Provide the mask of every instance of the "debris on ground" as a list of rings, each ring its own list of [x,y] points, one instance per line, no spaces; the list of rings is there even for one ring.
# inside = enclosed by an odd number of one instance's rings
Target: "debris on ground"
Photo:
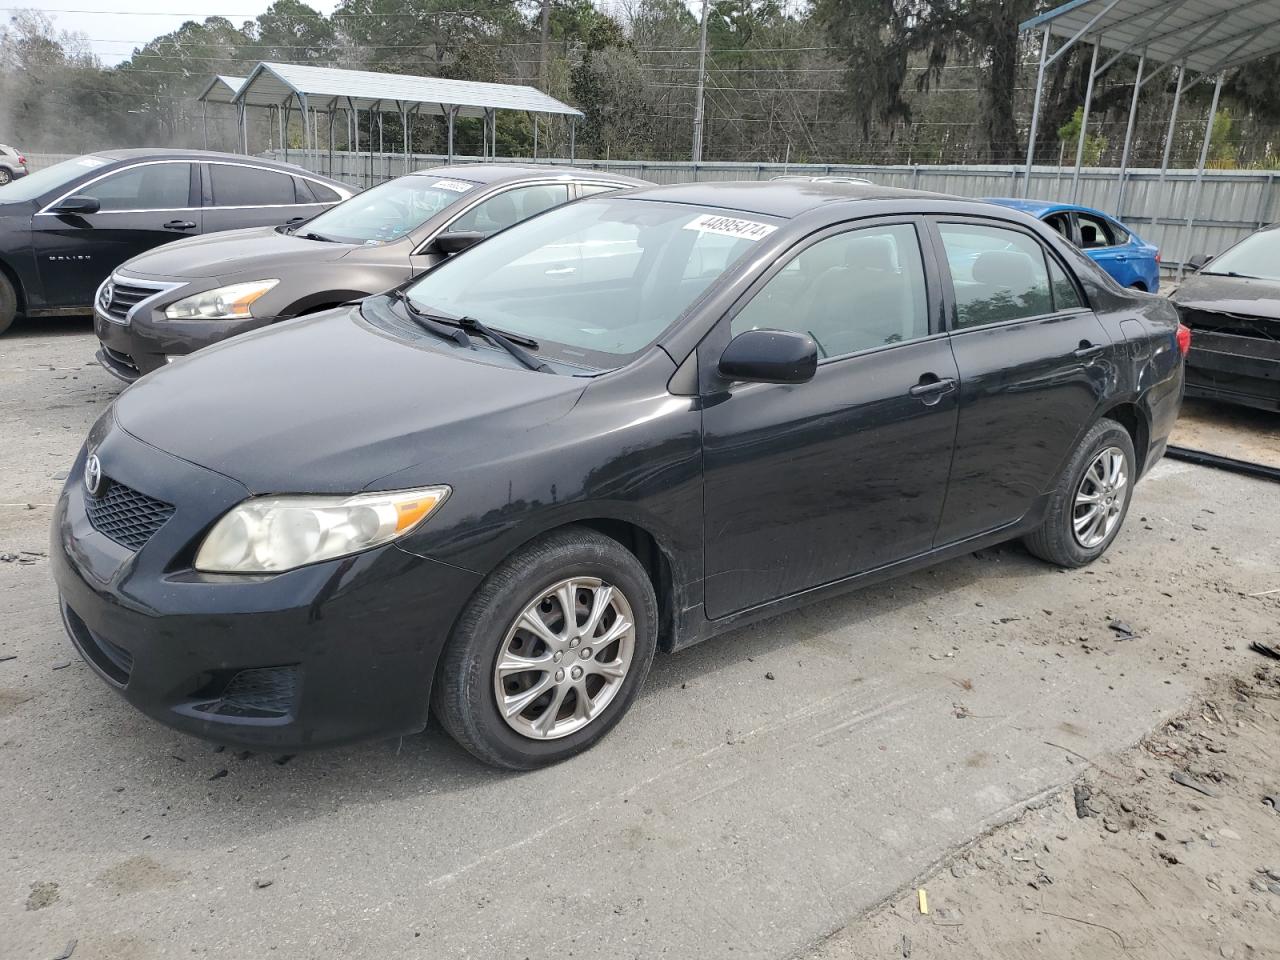
[[[1250,960],[1275,956],[1274,945],[1280,943],[1280,831],[1274,818],[1280,810],[1280,665],[1267,665],[1249,675],[1216,679],[1204,698],[1127,751],[1105,759],[1108,770],[1090,768],[1081,781],[1024,811],[1017,820],[998,828],[910,888],[801,955],[804,960],[849,960],[900,955],[906,942],[915,958],[982,957],[986,960],[1023,960],[1032,954],[1040,960],[1164,960],[1172,955],[1229,957]],[[928,887],[930,914],[922,914],[917,897]]]
[[[1258,641],[1253,641],[1250,645],[1249,649],[1253,651],[1276,660],[1280,660],[1280,649]]]
[[[1130,625],[1121,620],[1111,620],[1108,624],[1108,628],[1118,635],[1116,640],[1139,639],[1139,637]]]
[[[207,779],[211,781],[220,779],[228,776],[228,770],[225,768],[221,768]]]
[[[52,960],[70,960],[78,944],[78,939],[71,939],[60,954],[52,958]]]
[[[274,882],[273,879],[267,878],[262,878],[254,880],[254,887],[257,889],[264,889],[271,886]]]

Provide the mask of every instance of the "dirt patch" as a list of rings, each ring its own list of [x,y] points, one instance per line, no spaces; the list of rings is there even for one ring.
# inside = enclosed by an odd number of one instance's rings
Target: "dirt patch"
[[[60,897],[58,884],[50,881],[39,881],[31,884],[31,890],[26,902],[26,909],[30,911],[42,909],[49,906],[58,901]]]
[[[1170,441],[1174,445],[1280,468],[1280,414],[1202,399],[1186,399]]]
[[[928,877],[804,955],[811,960],[847,960],[866,957],[938,958],[981,957],[985,960],[1152,958],[1187,957],[1280,958],[1280,665],[1263,662],[1249,676],[1218,679],[1194,708],[1156,730],[1132,750],[1091,763],[1079,782],[948,860]],[[921,914],[919,888],[925,889],[929,914]]]
[[[101,873],[97,879],[123,893],[128,893],[171,886],[181,881],[185,875],[169,868],[146,855],[138,855],[116,864]]]

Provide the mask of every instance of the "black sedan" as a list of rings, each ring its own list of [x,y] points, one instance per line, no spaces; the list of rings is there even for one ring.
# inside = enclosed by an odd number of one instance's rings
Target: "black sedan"
[[[197,151],[134,149],[102,152],[67,160],[0,187],[0,334],[20,312],[30,317],[89,314],[98,287],[116,266],[147,249],[185,237],[248,226],[279,224],[312,216],[355,193],[351,188],[292,165],[236,155]]]
[[[427,724],[429,704],[451,735],[484,761],[530,769],[581,752],[615,726],[637,695],[656,649],[674,650],[792,607],[1020,536],[1035,555],[1067,568],[1094,562],[1117,538],[1138,478],[1161,456],[1180,405],[1186,337],[1168,301],[1123,290],[1048,227],[1007,208],[875,186],[804,183],[708,183],[645,189],[573,203],[508,229],[390,294],[245,335],[178,361],[126,390],[93,428],[54,510],[51,556],[68,633],[85,660],[132,703],[166,724],[219,741],[281,751],[412,732]]]
[[[101,287],[95,301],[95,329],[101,343],[97,358],[110,373],[129,383],[174,358],[257,327],[330,308],[396,286],[457,251],[501,229],[573,199],[647,183],[638,180],[590,171],[541,166],[479,165],[426,169],[376,186],[306,222],[284,227],[260,227],[179,241],[123,263]]]
[[[1266,410],[1280,411],[1280,223],[1248,236],[1216,258],[1199,258],[1203,265],[1198,272],[1184,281],[1171,298],[1181,312],[1183,322],[1195,332],[1187,366],[1186,395],[1211,398]]]

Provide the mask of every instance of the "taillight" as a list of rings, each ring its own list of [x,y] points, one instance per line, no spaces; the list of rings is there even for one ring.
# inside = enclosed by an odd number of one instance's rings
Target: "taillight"
[[[26,160],[25,156],[19,153],[17,157],[17,161],[19,165],[25,165],[27,161]]]
[[[1184,357],[1188,354],[1190,347],[1192,334],[1190,328],[1184,324],[1179,322],[1176,335],[1177,344],[1181,355]]]
[[[1154,259],[1157,264],[1161,264],[1161,255],[1159,250],[1155,254]]]

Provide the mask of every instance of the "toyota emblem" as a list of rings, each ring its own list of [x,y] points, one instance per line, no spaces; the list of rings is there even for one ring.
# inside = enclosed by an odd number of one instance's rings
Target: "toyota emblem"
[[[89,495],[96,497],[100,490],[103,481],[101,466],[99,459],[96,455],[89,455],[84,468],[84,482]]]
[[[112,282],[108,281],[102,287],[99,296],[99,304],[105,311],[109,306],[114,293],[114,286]]]

